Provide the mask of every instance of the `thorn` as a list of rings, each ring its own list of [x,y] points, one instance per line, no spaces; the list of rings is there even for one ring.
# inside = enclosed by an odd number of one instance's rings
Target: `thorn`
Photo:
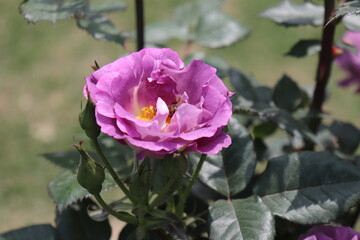
[[[340,48],[336,47],[338,46],[333,46],[332,49],[332,53],[333,57],[335,57],[343,53],[344,51]]]
[[[100,67],[96,60],[94,60],[94,65],[91,65],[91,68],[95,71],[99,69],[100,69]]]

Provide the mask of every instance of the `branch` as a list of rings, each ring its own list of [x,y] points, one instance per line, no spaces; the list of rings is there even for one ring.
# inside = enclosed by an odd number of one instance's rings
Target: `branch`
[[[325,0],[325,7],[324,26],[322,34],[321,51],[319,57],[319,59],[316,76],[316,84],[310,109],[313,113],[318,113],[322,112],[322,108],[325,98],[326,88],[330,76],[333,58],[332,50],[335,31],[336,23],[335,21],[328,23],[332,17],[334,13],[336,8],[335,4],[335,0]],[[309,124],[310,129],[315,133],[316,133],[321,122],[321,119],[316,116],[314,118],[310,119]]]
[[[139,51],[144,48],[144,8],[143,0],[136,0],[136,19],[137,37],[137,50]]]

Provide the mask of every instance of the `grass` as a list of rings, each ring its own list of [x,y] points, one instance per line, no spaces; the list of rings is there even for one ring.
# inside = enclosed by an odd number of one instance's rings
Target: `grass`
[[[101,65],[113,61],[124,53],[121,47],[115,44],[96,41],[82,31],[77,29],[73,20],[62,21],[56,24],[42,22],[35,25],[28,24],[17,11],[20,1],[0,1],[0,47],[1,51],[0,66],[1,77],[0,84],[0,177],[0,232],[30,224],[52,222],[54,215],[54,207],[46,189],[46,184],[61,171],[38,156],[42,153],[70,149],[73,136],[80,136],[81,132],[77,122],[77,116],[82,98],[83,77],[92,73],[90,66],[95,58]],[[193,49],[203,50],[222,56],[234,67],[253,72],[258,79],[268,85],[272,85],[286,72],[302,85],[313,84],[317,56],[302,59],[294,59],[283,55],[300,38],[319,38],[320,28],[303,27],[287,29],[276,25],[267,20],[258,18],[257,14],[263,10],[278,3],[278,0],[261,1],[227,0],[224,10],[252,28],[252,35],[231,47],[209,50],[194,45]],[[334,96],[325,107],[335,116],[360,125],[358,104],[360,100],[348,90],[336,88],[336,79],[341,78],[341,73],[335,69],[330,85]],[[153,0],[146,10],[146,22],[170,18],[173,7],[183,2],[179,0],[173,1]],[[114,19],[119,27],[129,31],[134,28],[133,17],[133,1],[127,1],[129,8],[125,13],[117,15]],[[170,45],[181,52],[184,47],[178,42],[174,42]],[[341,36],[340,30],[337,37]]]

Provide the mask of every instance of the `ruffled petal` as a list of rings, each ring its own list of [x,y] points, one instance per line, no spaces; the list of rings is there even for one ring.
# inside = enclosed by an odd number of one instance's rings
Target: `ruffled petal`
[[[214,136],[209,138],[201,138],[196,141],[196,145],[193,145],[193,146],[186,149],[186,152],[190,152],[192,151],[199,152],[205,154],[216,154],[220,152],[223,148],[228,148],[231,144],[231,140],[230,136],[225,133],[221,130],[218,130]]]
[[[202,95],[203,86],[210,82],[210,80],[215,76],[216,69],[207,65],[201,60],[193,60],[188,67],[181,71],[173,71],[169,70],[164,72],[168,74],[174,79],[177,79],[177,91],[181,94],[186,92],[189,97],[189,103],[194,104],[199,102]]]

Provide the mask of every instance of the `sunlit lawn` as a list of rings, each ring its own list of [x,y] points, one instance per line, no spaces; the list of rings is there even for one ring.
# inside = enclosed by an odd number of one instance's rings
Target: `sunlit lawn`
[[[82,134],[77,124],[77,116],[82,98],[83,77],[91,73],[90,66],[95,58],[101,65],[113,61],[124,53],[121,47],[115,44],[96,41],[76,27],[73,20],[67,20],[54,24],[43,22],[36,25],[27,24],[17,10],[20,1],[0,1],[0,8],[0,144],[0,232],[30,224],[53,221],[54,213],[54,206],[47,193],[46,184],[59,173],[59,169],[39,157],[40,153],[70,149],[74,137]],[[232,47],[212,50],[206,50],[194,45],[192,50],[201,50],[220,55],[228,61],[231,66],[252,72],[265,84],[272,85],[286,72],[301,85],[311,85],[314,79],[317,56],[297,60],[283,55],[300,38],[319,38],[320,28],[301,27],[290,29],[283,28],[256,16],[259,12],[279,2],[275,0],[262,1],[228,0],[225,6],[226,11],[252,28],[253,32],[248,38]],[[333,97],[326,109],[336,116],[355,123],[360,126],[359,96],[353,95],[351,90],[338,89],[335,82],[342,74],[335,71],[331,85]],[[145,1],[148,6],[146,11],[147,21],[170,18],[172,7],[184,1],[153,1]],[[126,13],[120,13],[114,18],[119,26],[126,30],[133,30],[133,1],[128,0],[129,8]],[[182,44],[174,41],[171,46],[181,52],[184,48]]]

